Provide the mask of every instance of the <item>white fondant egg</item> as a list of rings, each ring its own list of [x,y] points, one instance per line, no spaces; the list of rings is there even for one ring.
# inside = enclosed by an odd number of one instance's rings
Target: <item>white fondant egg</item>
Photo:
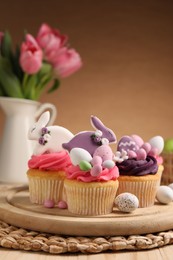
[[[127,193],[122,193],[118,195],[115,199],[115,204],[120,211],[125,212],[131,212],[138,208],[139,204],[139,201],[137,197],[133,194],[126,192]]]
[[[160,203],[165,204],[169,204],[173,199],[173,191],[170,187],[163,185],[159,187],[156,194],[156,198]]]
[[[167,186],[170,187],[173,191],[173,183],[172,183]]]
[[[159,155],[162,151],[164,147],[164,139],[160,136],[156,136],[154,137],[149,140],[149,144],[150,144],[152,148],[157,148],[158,152]]]
[[[89,152],[84,149],[80,148],[73,148],[70,152],[70,157],[73,165],[79,165],[81,161],[84,161],[91,162],[92,158]]]
[[[114,167],[115,166],[115,162],[111,160],[107,160],[103,162],[103,167],[106,168],[110,169]]]

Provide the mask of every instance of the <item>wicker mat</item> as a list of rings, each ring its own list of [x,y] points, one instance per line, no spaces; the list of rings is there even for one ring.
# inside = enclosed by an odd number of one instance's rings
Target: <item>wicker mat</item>
[[[120,236],[106,237],[75,237],[61,236],[52,234],[36,232],[15,227],[1,221],[0,222],[0,246],[6,248],[22,250],[33,251],[39,251],[46,252],[51,254],[74,253],[80,252],[85,253],[98,253],[107,251],[132,250],[137,250],[150,249],[164,246],[165,245],[173,244],[173,230],[158,233],[154,234],[140,235],[136,235],[124,237]]]

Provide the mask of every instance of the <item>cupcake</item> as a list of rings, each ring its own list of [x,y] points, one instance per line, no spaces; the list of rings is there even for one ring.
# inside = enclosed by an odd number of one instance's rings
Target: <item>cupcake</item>
[[[113,153],[109,145],[109,143],[115,142],[116,138],[114,133],[109,129],[96,117],[91,117],[92,124],[96,129],[96,131],[87,131],[81,132],[74,136],[69,143],[63,144],[63,146],[69,151],[71,160],[73,165],[67,168],[67,177],[64,182],[66,192],[68,209],[71,213],[79,215],[87,216],[102,215],[112,213],[114,201],[118,187],[118,181],[119,171],[113,160]]]
[[[63,149],[62,144],[64,141],[68,141],[74,136],[71,132],[64,128],[59,126],[46,126],[48,123],[50,118],[50,114],[47,110],[47,112],[43,113],[36,124],[29,130],[29,139],[36,140],[36,145],[32,156],[28,163],[29,170],[27,172],[29,183],[29,187],[30,199],[32,203],[41,204],[47,207],[52,207],[60,201],[64,200],[64,180],[66,177],[66,169],[71,165],[71,161],[68,152]]]
[[[163,148],[163,139],[159,136],[154,137],[148,141],[150,142],[144,143],[140,137],[136,135],[130,136],[123,136],[120,140],[118,144],[117,151],[115,158],[117,162],[116,164],[119,169],[120,176],[119,177],[119,185],[118,194],[125,192],[131,193],[138,197],[139,201],[139,207],[148,207],[154,205],[155,198],[157,190],[160,184],[163,168],[161,157],[159,155]]]
[[[28,163],[29,169],[27,172],[29,183],[29,187],[30,199],[32,203],[41,204],[46,205],[47,203],[58,204],[58,202],[64,200],[64,180],[66,176],[66,168],[71,165],[71,162],[68,153],[65,151],[61,151],[61,152],[45,154],[37,155],[33,155],[31,159],[30,159]]]
[[[102,215],[111,213],[113,209],[113,205],[116,194],[118,187],[118,182],[117,177],[118,179],[119,173],[118,169],[115,165],[112,169],[104,169],[96,176],[91,176],[91,171],[87,170],[81,170],[79,166],[72,166],[68,168],[67,174],[67,178],[64,183],[66,191],[68,210],[73,213],[76,214],[88,216],[98,215]]]

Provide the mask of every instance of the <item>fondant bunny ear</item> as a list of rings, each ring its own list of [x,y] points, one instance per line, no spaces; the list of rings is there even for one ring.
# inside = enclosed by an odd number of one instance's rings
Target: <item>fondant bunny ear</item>
[[[46,126],[48,123],[50,119],[50,113],[51,112],[47,111],[42,114],[37,122],[37,125],[42,126]]]
[[[100,119],[95,116],[91,116],[91,122],[92,126],[98,130],[100,130],[103,134],[102,138],[103,136],[103,138],[107,138],[110,143],[115,142],[116,142],[116,137],[113,131],[105,126],[101,121]]]
[[[103,130],[107,129],[106,128],[99,118],[97,118],[97,117],[92,115],[91,118],[91,123],[94,128],[102,131]]]

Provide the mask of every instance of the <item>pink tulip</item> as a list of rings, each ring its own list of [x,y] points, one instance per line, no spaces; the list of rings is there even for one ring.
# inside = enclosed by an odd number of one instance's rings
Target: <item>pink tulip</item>
[[[42,24],[42,25],[39,30],[37,37],[37,41],[40,47],[44,49],[45,56],[46,60],[52,63],[54,60],[55,55],[59,50],[67,41],[67,36],[63,35],[61,35],[59,31],[53,28],[46,24]]]
[[[40,69],[42,65],[42,62],[43,54],[41,49],[37,43],[35,39],[32,35],[28,34],[26,36],[26,41],[22,43],[21,48],[20,60],[20,64],[24,72],[28,73],[29,74],[33,74],[37,73]]]
[[[56,57],[56,63],[54,64],[54,68],[55,74],[57,74],[61,77],[66,77],[77,71],[82,65],[82,62],[79,54],[73,49],[68,49],[64,47],[60,54]]]

